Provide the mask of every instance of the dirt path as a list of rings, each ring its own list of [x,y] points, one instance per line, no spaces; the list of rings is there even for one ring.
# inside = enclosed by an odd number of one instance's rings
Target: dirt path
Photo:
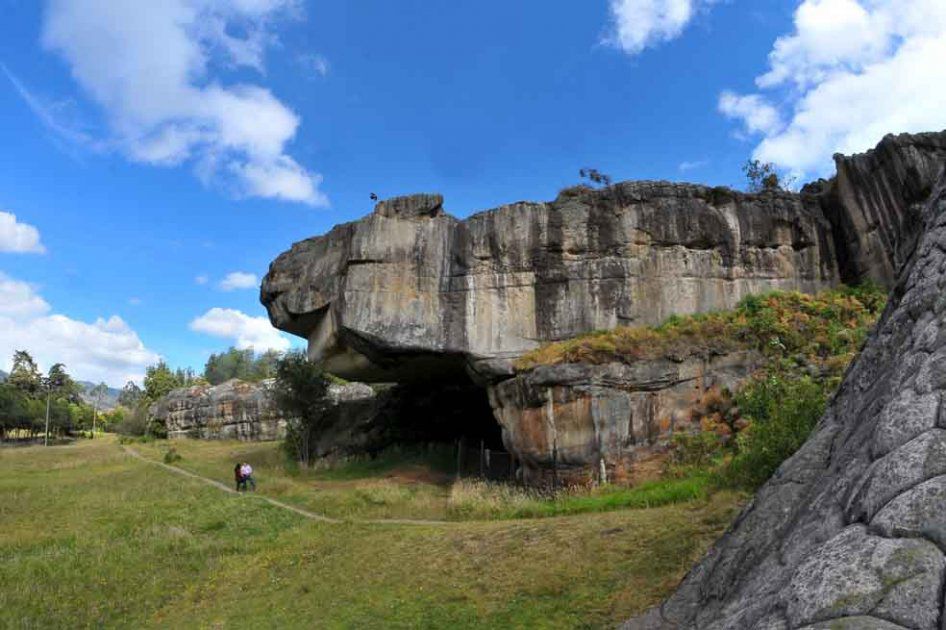
[[[360,524],[384,525],[438,526],[454,524],[450,521],[411,519],[339,519],[303,509],[263,495],[254,493],[242,495],[263,501],[279,508],[290,511],[309,519],[321,522],[335,524],[355,523]],[[148,458],[128,446],[121,446],[122,450],[127,454],[139,460],[162,468],[174,473],[201,481],[230,494],[239,494],[236,490],[227,485],[213,479],[205,477],[184,469]]]

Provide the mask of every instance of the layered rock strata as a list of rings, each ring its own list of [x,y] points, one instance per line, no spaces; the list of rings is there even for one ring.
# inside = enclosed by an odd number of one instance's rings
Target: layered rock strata
[[[569,189],[550,203],[515,203],[459,220],[444,213],[440,195],[417,195],[380,202],[372,215],[295,244],[273,262],[262,284],[261,298],[275,326],[308,339],[310,356],[345,378],[370,381],[424,380],[470,372],[482,383],[512,376],[512,360],[545,341],[564,339],[587,331],[625,325],[658,323],[670,315],[733,307],[744,295],[780,288],[812,292],[838,283],[831,231],[816,196],[776,192],[748,195],[721,188],[659,182],[620,183],[606,190]]]
[[[149,408],[149,421],[163,423],[170,438],[234,439],[243,440],[273,440],[285,437],[286,419],[273,400],[271,380],[254,383],[234,379],[216,386],[205,385],[175,389]],[[313,449],[314,454],[321,456],[342,452],[356,452],[369,450],[382,440],[384,422],[380,421],[383,396],[367,385],[360,383],[330,384],[326,395],[325,412],[329,418]]]
[[[917,234],[914,248],[886,250],[904,258],[887,309],[809,440],[763,487],[731,528],[663,606],[627,624],[627,629],[688,629],[907,628],[925,630],[943,629],[946,561],[946,354],[946,179],[941,174],[929,200],[906,223],[903,234]],[[889,203],[890,208],[909,207],[898,201]],[[890,182],[896,173],[885,175],[880,181]],[[900,171],[896,161],[889,162],[894,171]]]
[[[713,357],[691,357],[681,360],[661,359],[637,362],[631,365],[616,363],[601,365],[565,364],[541,367],[490,387],[490,400],[496,417],[503,430],[503,442],[519,459],[525,481],[535,483],[547,482],[553,474],[568,483],[580,483],[591,478],[618,481],[628,479],[634,462],[664,449],[675,431],[692,432],[700,428],[694,425],[689,411],[711,389],[733,389],[760,365],[761,357],[754,352],[744,351]]]

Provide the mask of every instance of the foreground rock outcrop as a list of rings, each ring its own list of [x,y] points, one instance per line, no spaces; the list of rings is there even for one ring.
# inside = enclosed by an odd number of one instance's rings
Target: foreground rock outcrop
[[[627,624],[627,629],[690,629],[905,628],[931,630],[946,627],[943,611],[946,562],[946,388],[946,183],[941,162],[937,170],[925,160],[909,156],[915,147],[902,139],[891,139],[883,154],[857,158],[841,167],[853,171],[870,164],[851,194],[863,201],[882,188],[887,198],[875,207],[891,215],[897,209],[910,209],[900,219],[900,230],[877,225],[876,234],[863,242],[884,243],[885,258],[897,279],[885,313],[808,442],[778,470],[724,536],[663,606]],[[891,183],[905,172],[913,184],[898,188]],[[926,187],[929,193],[925,203],[914,199]],[[883,271],[883,264],[863,268]],[[940,137],[933,151],[941,151]]]

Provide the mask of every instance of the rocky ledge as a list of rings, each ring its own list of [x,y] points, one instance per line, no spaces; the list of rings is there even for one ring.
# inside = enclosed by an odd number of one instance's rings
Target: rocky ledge
[[[440,195],[417,195],[382,201],[371,215],[296,244],[272,263],[261,288],[261,299],[276,327],[308,339],[310,356],[344,378],[368,381],[430,380],[469,372],[482,383],[512,376],[512,360],[543,343],[617,325],[656,324],[670,315],[733,307],[745,295],[779,288],[812,292],[838,283],[833,242],[817,196],[775,192],[748,195],[721,188],[661,182],[632,182],[597,190],[579,187],[563,191],[555,201],[543,203],[522,202],[479,213],[461,221],[445,213]]]

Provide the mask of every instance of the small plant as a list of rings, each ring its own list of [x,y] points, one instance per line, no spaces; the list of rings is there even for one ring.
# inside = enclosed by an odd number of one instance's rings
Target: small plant
[[[174,446],[171,446],[165,453],[163,459],[166,464],[172,464],[182,459],[182,457]]]
[[[748,192],[776,191],[789,189],[794,184],[795,178],[780,176],[774,164],[770,163],[763,163],[758,160],[748,160],[742,169],[746,176],[748,181]]]

